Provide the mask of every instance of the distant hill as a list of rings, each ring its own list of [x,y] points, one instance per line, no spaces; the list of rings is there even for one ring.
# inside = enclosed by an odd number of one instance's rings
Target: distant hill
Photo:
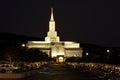
[[[20,45],[24,43],[25,45],[27,42],[28,41],[38,41],[38,40],[42,41],[44,39],[41,38],[28,36],[15,34],[11,33],[6,33],[0,32],[0,48],[6,47],[10,46],[8,47],[13,46],[15,46]]]
[[[104,47],[99,45],[87,43],[80,43],[81,48],[82,47],[91,48],[99,48]]]
[[[42,38],[34,37],[22,35],[20,35],[12,33],[6,33],[0,32],[0,41],[30,41],[34,40],[38,41],[39,40],[44,40]]]
[[[15,33],[10,33],[0,32],[0,43],[10,43],[10,44],[22,42],[25,43],[27,43],[27,41],[44,41],[44,39],[42,38],[35,37],[23,35],[13,34]],[[102,48],[104,47],[99,45],[87,43],[80,43],[80,46],[85,49],[93,49],[98,48]]]

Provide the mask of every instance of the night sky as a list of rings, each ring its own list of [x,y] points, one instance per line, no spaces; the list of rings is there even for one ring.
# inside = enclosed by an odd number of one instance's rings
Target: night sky
[[[118,1],[114,0],[0,0],[0,32],[16,33],[16,34],[32,36],[43,38],[47,35],[48,28],[48,24],[50,17],[50,8],[53,7],[54,7],[54,13],[56,24],[56,29],[61,40],[67,40],[79,42],[84,43],[89,43],[96,44],[104,46],[117,47],[119,46],[120,48],[120,6]]]

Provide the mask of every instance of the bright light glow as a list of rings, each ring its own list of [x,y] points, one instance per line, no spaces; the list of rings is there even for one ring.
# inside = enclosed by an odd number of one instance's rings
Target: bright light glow
[[[22,44],[22,47],[25,47],[25,44]]]
[[[107,50],[108,54],[110,51],[111,50]]]
[[[63,57],[59,57],[59,59],[63,59]]]
[[[59,62],[64,62],[64,61],[63,57],[59,57]]]
[[[87,57],[89,54],[90,53],[86,53]]]

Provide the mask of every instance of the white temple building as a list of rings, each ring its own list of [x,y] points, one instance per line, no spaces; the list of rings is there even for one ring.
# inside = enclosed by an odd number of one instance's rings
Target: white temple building
[[[45,37],[45,41],[27,41],[29,42],[25,45],[29,48],[37,48],[41,50],[41,51],[46,53],[46,55],[47,53],[49,57],[54,58],[55,58],[57,62],[64,62],[66,58],[73,57],[82,57],[82,53],[83,51],[81,47],[80,48],[80,43],[78,43],[71,41],[60,41],[60,37],[58,35],[57,37],[57,32],[55,30],[55,23],[53,13],[53,8],[51,8],[51,17],[49,23],[49,31],[47,32],[47,36]]]

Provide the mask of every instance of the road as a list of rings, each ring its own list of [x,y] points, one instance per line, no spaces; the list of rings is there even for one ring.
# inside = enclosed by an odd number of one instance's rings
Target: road
[[[31,76],[32,77],[28,77],[24,79],[21,80],[102,80],[97,77],[99,76],[95,74],[94,71],[89,70],[87,67],[82,67],[82,66],[78,68],[71,66],[69,66],[65,64],[51,64],[47,66],[42,68],[39,70],[39,74]]]

